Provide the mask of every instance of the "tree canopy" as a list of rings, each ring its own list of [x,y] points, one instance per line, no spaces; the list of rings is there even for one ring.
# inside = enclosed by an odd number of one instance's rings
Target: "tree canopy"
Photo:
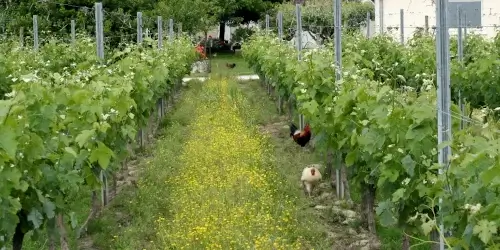
[[[103,1],[105,34],[109,37],[108,42],[112,42],[116,38],[122,40],[126,38],[135,39],[134,35],[136,31],[136,16],[138,11],[143,12],[143,25],[144,29],[156,30],[156,16],[161,15],[165,19],[173,18],[177,29],[182,22],[182,31],[191,33],[208,30],[218,24],[225,23],[233,24],[240,23],[246,23],[259,20],[267,13],[274,14],[278,8],[283,10],[294,9],[292,4],[283,4],[284,0],[107,0]],[[40,32],[49,32],[53,35],[67,35],[70,30],[70,20],[74,19],[77,24],[77,31],[93,34],[95,27],[94,19],[95,14],[93,9],[95,2],[91,0],[35,0],[7,0],[0,3],[0,27],[6,31],[17,34],[22,26],[25,29],[25,33],[29,35],[33,25],[32,16],[39,15],[38,23]],[[357,7],[351,4],[352,9],[361,8],[360,12],[347,10],[350,16],[357,16],[357,22],[366,16],[367,6],[357,3]],[[331,19],[331,11],[319,11],[315,16],[322,20]],[[307,0],[305,8],[309,8],[310,3],[314,4],[318,1],[326,0]],[[327,4],[331,7],[331,0]],[[220,26],[222,32],[224,24]],[[169,23],[164,21],[165,26]]]

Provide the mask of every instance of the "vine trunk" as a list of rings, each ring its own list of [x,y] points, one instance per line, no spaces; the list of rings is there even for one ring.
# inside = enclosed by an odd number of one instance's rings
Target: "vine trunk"
[[[375,209],[374,211],[375,204],[376,186],[373,184],[371,184],[363,182],[361,185],[361,189],[363,190],[362,201],[362,217],[363,223],[370,233],[376,235],[376,230]]]

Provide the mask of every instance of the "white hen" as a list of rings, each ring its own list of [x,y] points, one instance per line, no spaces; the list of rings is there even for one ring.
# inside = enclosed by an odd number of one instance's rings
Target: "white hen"
[[[322,177],[320,171],[315,167],[307,167],[303,170],[301,179],[302,183],[305,193],[309,195],[310,198],[313,189],[318,183],[321,179]]]

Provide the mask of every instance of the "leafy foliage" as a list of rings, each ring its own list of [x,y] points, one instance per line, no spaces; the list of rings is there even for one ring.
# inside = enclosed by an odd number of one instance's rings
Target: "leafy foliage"
[[[301,14],[302,18],[303,30],[307,30],[319,35],[323,38],[332,38],[334,33],[334,11],[332,1],[321,1],[311,2],[307,1],[307,4],[301,8]],[[359,30],[360,25],[365,25],[367,13],[370,12],[372,17],[374,17],[374,7],[372,3],[352,1],[342,1],[342,14],[343,26],[347,27],[346,31],[352,31]],[[294,4],[284,3],[276,7],[270,15],[276,18],[278,10],[283,12],[283,25],[284,35],[290,38],[294,35],[296,28],[296,8]],[[271,25],[276,29],[278,25]],[[265,24],[264,20],[261,18],[262,23]],[[271,17],[271,21],[276,20]]]
[[[144,126],[159,98],[169,94],[172,89],[189,70],[191,63],[197,55],[188,39],[180,38],[167,45],[161,50],[144,48],[131,45],[117,55],[124,58],[111,65],[97,65],[92,38],[82,39],[76,47],[53,43],[43,48],[40,54],[14,47],[5,58],[0,59],[1,63],[8,66],[6,71],[0,72],[1,88],[10,90],[5,100],[0,100],[0,134],[3,138],[0,144],[0,208],[3,212],[0,216],[0,249],[10,239],[19,221],[26,231],[42,229],[56,213],[63,213],[73,218],[67,202],[78,193],[83,184],[95,189],[101,186],[98,175],[101,169],[106,174],[114,170],[126,155],[126,144],[135,139],[136,129]],[[20,210],[27,214],[27,220],[20,222],[17,214]],[[7,81],[14,82],[11,86],[3,85]],[[71,221],[72,226],[77,226],[77,221]]]
[[[351,177],[354,185],[367,184],[376,185],[378,201],[377,214],[383,226],[398,226],[408,233],[420,229],[427,234],[436,227],[436,208],[438,196],[444,198],[440,212],[443,216],[446,229],[451,231],[454,236],[447,239],[447,244],[468,249],[497,248],[499,217],[496,211],[499,204],[498,175],[499,140],[497,123],[493,121],[485,125],[476,122],[464,130],[457,132],[459,119],[453,118],[452,162],[446,174],[438,175],[437,153],[439,149],[437,143],[436,92],[434,79],[435,61],[430,39],[426,37],[417,38],[405,48],[384,37],[367,40],[357,35],[344,37],[342,81],[335,81],[336,70],[332,62],[333,49],[329,46],[319,50],[303,52],[303,61],[297,61],[297,52],[290,45],[280,42],[273,36],[257,34],[243,48],[243,55],[259,74],[268,78],[281,95],[292,95],[296,97],[299,109],[316,133],[324,138],[324,144],[346,154],[343,160],[347,166],[353,169]],[[484,65],[497,65],[488,58],[470,57],[476,62],[481,60]],[[475,83],[485,89],[492,83],[476,81]],[[491,71],[482,71],[485,78],[497,74]],[[459,114],[458,106],[452,105],[452,114]],[[466,66],[465,72],[473,73],[471,66]],[[454,87],[465,85],[465,78]],[[464,95],[473,94],[464,90]],[[489,53],[481,50],[477,53]]]

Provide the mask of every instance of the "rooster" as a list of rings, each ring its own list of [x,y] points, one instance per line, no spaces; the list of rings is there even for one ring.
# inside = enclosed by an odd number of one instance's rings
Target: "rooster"
[[[226,67],[228,68],[232,68],[230,69],[235,68],[236,64],[234,63],[226,63]]]
[[[306,194],[308,194],[310,198],[311,197],[311,193],[314,188],[319,182],[321,180],[322,176],[320,172],[315,166],[304,167],[301,178],[302,185]]]
[[[290,137],[292,137],[294,141],[302,147],[303,147],[309,142],[311,137],[311,133],[309,124],[308,124],[305,126],[303,131],[299,130],[293,123],[290,126]]]

